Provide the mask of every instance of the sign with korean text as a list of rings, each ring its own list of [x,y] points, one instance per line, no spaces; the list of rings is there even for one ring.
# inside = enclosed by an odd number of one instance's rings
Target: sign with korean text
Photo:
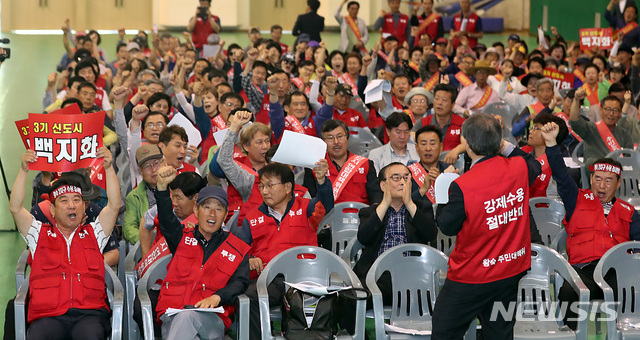
[[[551,79],[554,83],[555,90],[566,89],[571,89],[573,85],[574,79],[575,76],[571,73],[567,73],[561,72],[556,69],[550,68],[545,68],[543,73],[544,77]]]
[[[17,128],[22,141],[25,146],[26,149],[29,149],[29,119],[25,119],[23,120],[15,121],[15,124]]]
[[[589,50],[597,46],[600,49],[612,49],[614,41],[612,36],[613,36],[611,28],[588,28],[579,30],[580,42],[580,50]]]
[[[35,151],[37,158],[36,162],[30,164],[30,170],[65,172],[92,166],[96,157],[97,149],[103,145],[104,112],[86,114],[29,114],[29,148]]]

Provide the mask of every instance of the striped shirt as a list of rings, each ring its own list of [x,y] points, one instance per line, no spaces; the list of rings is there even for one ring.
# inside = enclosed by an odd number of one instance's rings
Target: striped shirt
[[[31,256],[34,257],[37,248],[39,236],[43,223],[33,218],[31,226],[26,237],[23,237],[31,253]],[[109,239],[109,236],[105,234],[99,220],[98,216],[94,222],[89,223],[93,230],[101,253],[107,244]],[[68,253],[70,253],[70,249],[71,243],[77,229],[71,233],[70,238],[66,238],[67,248]]]

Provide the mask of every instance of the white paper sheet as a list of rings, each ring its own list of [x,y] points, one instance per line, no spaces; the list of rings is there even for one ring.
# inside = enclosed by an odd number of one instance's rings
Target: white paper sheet
[[[434,185],[435,192],[436,204],[444,204],[448,203],[449,195],[448,191],[451,183],[460,176],[454,173],[441,173],[437,178]]]
[[[324,158],[326,153],[327,146],[325,142],[321,139],[304,134],[297,133],[292,131],[285,130],[282,139],[276,152],[272,159],[273,162],[309,168],[314,168],[316,167],[315,163]]]
[[[332,294],[342,290],[353,288],[350,286],[324,286],[310,282],[290,283],[285,281],[284,283],[289,286],[299,290],[306,293],[318,296],[324,296],[322,295]]]
[[[429,330],[422,330],[408,329],[395,326],[389,324],[385,324],[385,331],[392,333],[408,334],[413,335],[418,335],[422,336],[431,335],[431,331]]]
[[[215,141],[218,146],[222,145],[228,131],[228,128],[222,130],[218,130],[218,131],[213,133],[213,137]]]
[[[171,120],[168,125],[176,125],[184,128],[189,139],[188,145],[199,146],[202,141],[201,135],[198,129],[183,115],[179,113],[176,113]],[[188,162],[190,157],[187,155],[184,161]]]
[[[202,54],[203,52],[203,57],[206,58],[213,57],[217,52],[220,48],[220,45],[210,45],[204,44],[203,47]]]
[[[203,308],[185,309],[167,308],[166,312],[165,313],[169,316],[171,316],[177,314],[186,310],[195,310],[201,312],[203,312],[224,313],[224,308],[222,307],[218,307],[214,308]]]
[[[388,92],[391,90],[391,86],[389,82],[382,79],[375,79],[369,83],[366,87],[364,91],[366,97],[365,101],[368,103],[375,102],[383,99],[383,92]]]
[[[574,160],[570,157],[563,157],[565,164],[568,168],[580,168],[580,164],[573,161]],[[584,162],[583,157],[578,157],[578,159],[580,162]]]

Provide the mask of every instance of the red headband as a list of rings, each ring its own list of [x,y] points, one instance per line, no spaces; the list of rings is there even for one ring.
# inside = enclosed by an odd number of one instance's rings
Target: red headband
[[[593,165],[589,167],[591,168],[589,168],[591,172],[599,171],[603,171],[612,173],[618,176],[622,175],[621,174],[621,168],[615,165],[610,164],[606,163],[596,163]]]
[[[50,193],[50,198],[51,202],[55,201],[55,199],[62,195],[69,193],[76,193],[82,196],[82,191],[79,187],[71,185],[62,185],[55,190]]]

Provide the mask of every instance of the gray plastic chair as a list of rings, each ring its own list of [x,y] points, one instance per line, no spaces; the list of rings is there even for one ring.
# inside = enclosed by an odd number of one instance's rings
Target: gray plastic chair
[[[350,267],[335,254],[325,249],[311,246],[302,246],[289,249],[280,253],[270,261],[257,280],[257,290],[259,302],[262,333],[262,338],[266,340],[285,339],[281,335],[273,336],[270,320],[270,308],[267,289],[267,285],[279,274],[283,274],[285,281],[295,283],[304,281],[317,283],[326,286],[332,283],[333,274],[338,275],[345,285],[357,288],[362,288],[360,281]],[[338,336],[338,339],[364,339],[365,325],[365,315],[366,301],[362,300],[356,302],[355,331],[354,336],[346,335]],[[357,296],[364,297],[361,293]]]
[[[27,261],[28,258],[30,253],[28,249],[25,249],[20,256],[18,260],[16,266],[15,273],[16,293],[27,275],[28,266]]]
[[[336,204],[332,210],[326,214],[319,224],[318,233],[327,225],[331,228],[332,244],[332,250],[336,255],[341,256],[350,241],[357,236],[357,233],[360,222],[358,212],[361,209],[369,206],[365,204],[357,202],[343,202]]]
[[[640,316],[638,312],[638,306],[640,306],[640,297],[638,293],[640,286],[640,248],[640,242],[633,241],[619,244],[609,249],[602,257],[598,263],[594,272],[594,279],[603,291],[605,303],[610,304],[610,309],[615,309],[617,316],[614,320],[607,320],[607,339],[640,339],[640,329],[630,327],[629,324],[634,323],[636,324],[640,322]],[[608,285],[604,279],[605,274],[611,269],[615,269],[617,281],[617,295],[619,299],[619,304],[613,305],[615,302],[613,289]]]
[[[458,169],[460,174],[464,174],[464,153],[461,153],[458,157],[458,159],[453,163],[454,168]],[[440,153],[439,158],[440,161],[444,161],[445,156],[450,152],[449,149],[448,151],[444,151]]]
[[[173,255],[165,255],[153,263],[147,270],[138,283],[137,290],[138,295],[141,305],[143,324],[143,338],[146,340],[154,340],[154,323],[152,305],[147,291],[155,284],[158,279],[164,279],[167,273],[167,267]]]
[[[112,271],[110,267],[105,264],[105,282],[110,307],[112,311],[111,322],[111,340],[122,340],[124,299],[124,290],[116,274]],[[26,301],[28,296],[29,286],[29,278],[26,277],[18,290],[15,301],[14,307],[16,340],[24,340],[26,337]]]
[[[549,197],[536,197],[529,200],[529,205],[538,229],[545,245],[551,246],[553,240],[560,232],[563,228],[562,222],[565,215],[565,210],[562,202]]]
[[[393,302],[391,307],[390,324],[399,327],[421,330],[431,330],[433,308],[442,283],[441,274],[447,271],[447,256],[440,251],[422,244],[405,244],[391,248],[378,257],[371,267],[366,277],[367,287],[372,293],[376,339],[409,339],[414,337],[409,335],[392,333],[385,333],[385,317],[382,294],[377,285],[377,281],[385,272],[389,272],[392,281],[393,293]]]
[[[588,166],[584,163],[584,141],[581,141],[574,149],[571,156],[572,160],[576,163],[580,165],[581,185],[581,189],[586,189],[590,187],[590,182]],[[583,160],[582,161],[578,158],[582,156]]]
[[[503,118],[505,124],[502,135],[504,139],[510,142],[515,145],[517,143],[511,132],[513,124],[513,119],[521,112],[517,112],[515,108],[502,101],[499,101],[488,104],[482,109],[482,113],[492,114],[497,115]]]
[[[634,150],[624,149],[611,152],[606,157],[611,158],[621,163],[623,170],[621,176],[621,185],[616,194],[617,197],[626,201],[633,205],[636,209],[640,209],[640,152]]]
[[[517,320],[514,329],[514,339],[587,339],[588,319],[579,320],[577,324],[577,330],[574,331],[565,326],[561,326],[562,318],[558,309],[556,290],[552,289],[551,284],[555,276],[561,276],[579,294],[580,309],[588,314],[589,291],[575,271],[565,259],[553,249],[532,243],[531,252],[531,268],[519,282],[517,302],[525,304],[520,308],[516,307],[516,311],[522,313],[516,316]]]
[[[353,127],[349,127],[348,151],[361,156],[366,157],[370,151],[374,149],[383,145],[379,139],[367,128]]]
[[[435,248],[442,252],[446,255],[449,256],[453,250],[455,246],[456,236],[448,236],[442,233],[438,227],[438,231],[436,239],[436,246]]]
[[[238,226],[239,210],[235,210],[233,215],[230,218],[224,225],[222,228],[224,231],[233,232],[237,230]]]
[[[347,245],[342,255],[343,261],[349,264],[352,269],[360,257],[362,252],[361,252],[364,247],[357,239],[355,236]]]
[[[126,284],[125,275],[125,261],[127,253],[128,243],[127,241],[123,239],[124,240],[120,240],[118,248],[119,254],[119,258],[117,266],[117,275],[120,281],[123,286]]]
[[[140,243],[139,240],[136,244],[130,247],[129,252],[126,257],[124,266],[125,270],[126,307],[125,327],[127,331],[127,339],[132,340],[137,340],[141,336],[137,325],[133,319],[134,301],[136,293],[136,287],[138,280],[138,275],[135,267],[141,259],[141,252]]]

